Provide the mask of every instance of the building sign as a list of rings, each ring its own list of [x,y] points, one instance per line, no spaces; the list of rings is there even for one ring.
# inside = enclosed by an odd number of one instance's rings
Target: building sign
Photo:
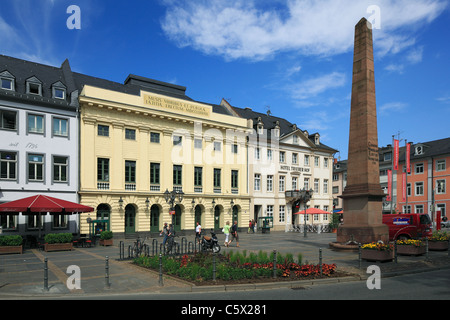
[[[206,117],[210,117],[211,107],[203,105],[193,103],[186,101],[161,97],[148,95],[146,94],[144,97],[144,104],[163,109],[175,113],[182,113],[189,114],[197,116]]]
[[[280,171],[286,171],[303,172],[310,172],[310,168],[305,168],[294,166],[281,165],[280,167]]]

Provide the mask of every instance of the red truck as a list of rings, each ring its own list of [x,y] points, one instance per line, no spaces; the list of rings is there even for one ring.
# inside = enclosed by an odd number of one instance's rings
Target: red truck
[[[427,237],[432,234],[432,225],[431,220],[428,214],[406,213],[408,214],[383,214],[382,223],[389,226],[389,236],[390,240],[405,239],[415,239]]]

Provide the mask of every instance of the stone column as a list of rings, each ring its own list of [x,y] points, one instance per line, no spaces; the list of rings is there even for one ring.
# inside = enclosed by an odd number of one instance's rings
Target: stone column
[[[377,123],[372,33],[371,24],[363,17],[355,27],[355,38],[351,106],[350,130],[348,156],[347,185],[341,197],[343,198],[344,220],[343,226],[339,227],[337,234],[337,242],[342,243],[352,240],[363,243],[381,240],[388,241],[388,227],[382,224],[382,199],[385,195],[381,188],[379,180],[379,169]]]

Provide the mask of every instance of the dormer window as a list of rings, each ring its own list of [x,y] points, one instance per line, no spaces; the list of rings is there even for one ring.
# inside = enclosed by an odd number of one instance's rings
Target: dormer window
[[[58,82],[52,85],[52,94],[53,98],[58,99],[65,100],[66,98],[66,88],[64,84],[62,82],[58,81]]]
[[[320,144],[320,136],[321,135],[317,134],[315,136],[315,144],[318,145]]]
[[[42,96],[42,82],[38,79],[36,77],[32,77],[26,80],[26,86],[27,94],[30,94]]]
[[[415,154],[418,155],[422,155],[423,153],[423,146],[416,146],[415,150]]]
[[[1,89],[9,90],[14,91],[15,83],[15,79],[13,75],[7,71],[3,71],[5,72],[0,73],[0,81]]]

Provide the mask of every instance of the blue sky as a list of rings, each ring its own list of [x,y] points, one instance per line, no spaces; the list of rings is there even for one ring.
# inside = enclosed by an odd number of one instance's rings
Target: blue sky
[[[363,16],[373,23],[379,145],[384,146],[391,143],[393,135],[400,134],[400,138],[416,143],[450,137],[450,2],[446,0],[357,0],[325,0],[321,1],[299,0],[215,0],[207,1],[153,0],[106,1],[94,0],[1,0],[0,15],[0,54],[58,66],[67,58],[75,71],[123,83],[129,73],[186,86],[189,97],[200,101],[219,104],[223,97],[237,107],[250,107],[255,111],[266,112],[269,107],[273,115],[286,118],[305,131],[320,133],[322,142],[340,151],[340,159],[347,159],[354,27]],[[69,29],[66,22],[71,15],[66,9],[71,5],[78,5],[81,13],[81,29]]]

